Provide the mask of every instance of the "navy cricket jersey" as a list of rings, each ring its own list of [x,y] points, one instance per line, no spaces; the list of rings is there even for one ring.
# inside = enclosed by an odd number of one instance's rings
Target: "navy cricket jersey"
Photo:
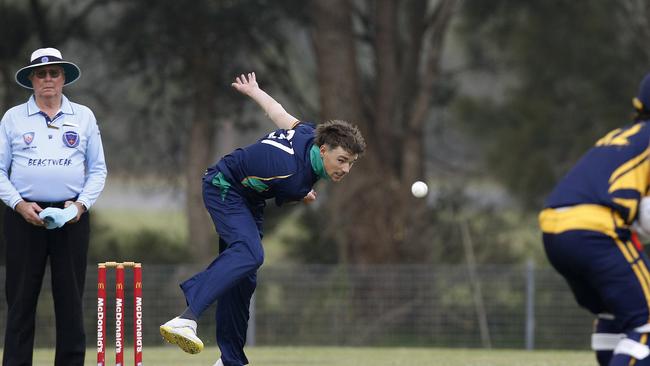
[[[578,162],[557,185],[545,202],[545,208],[555,208],[588,204],[608,207],[617,212],[626,224],[630,225],[637,215],[639,200],[648,193],[650,166],[650,147],[650,127],[646,120],[633,125],[617,129],[612,131],[602,138],[589,150],[584,154]]]
[[[323,167],[318,147],[313,144],[315,129],[311,124],[300,122],[291,129],[279,129],[266,135],[253,144],[236,150],[222,158],[215,166],[217,170],[221,172],[234,189],[245,197],[252,203],[258,203],[274,197],[279,206],[288,201],[298,201],[304,198],[310,191],[319,178],[328,178]]]

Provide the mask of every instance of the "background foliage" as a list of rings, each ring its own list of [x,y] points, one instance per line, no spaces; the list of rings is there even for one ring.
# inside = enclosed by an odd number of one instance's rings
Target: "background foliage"
[[[24,101],[28,95],[13,82],[13,75],[36,47],[55,46],[83,69],[82,80],[65,90],[71,99],[91,107],[99,118],[110,171],[108,186],[127,180],[154,194],[147,181],[178,188],[183,198],[170,204],[170,217],[180,214],[185,230],[156,219],[159,224],[128,232],[103,218],[101,200],[96,209],[91,260],[108,256],[133,257],[160,263],[207,260],[215,254],[213,228],[201,205],[199,180],[203,169],[231,149],[254,141],[272,126],[253,104],[229,89],[230,80],[239,73],[256,69],[261,85],[279,99],[287,109],[306,120],[317,121],[339,116],[360,122],[369,143],[369,153],[341,187],[318,186],[320,202],[312,207],[268,208],[265,235],[268,250],[283,254],[276,260],[315,263],[460,263],[466,260],[462,228],[466,224],[477,260],[482,263],[514,263],[531,257],[543,260],[535,217],[550,188],[600,135],[630,120],[630,102],[647,68],[650,50],[645,46],[650,33],[648,4],[637,0],[589,2],[555,1],[394,1],[390,0],[284,1],[247,0],[183,2],[164,0],[153,3],[118,0],[63,0],[58,2],[6,0],[0,1],[0,30],[5,36],[0,49],[0,110]],[[413,179],[427,180],[432,192],[426,200],[415,200],[407,193]],[[121,205],[123,212],[146,216],[161,210],[134,201]],[[104,195],[104,205],[115,197]]]

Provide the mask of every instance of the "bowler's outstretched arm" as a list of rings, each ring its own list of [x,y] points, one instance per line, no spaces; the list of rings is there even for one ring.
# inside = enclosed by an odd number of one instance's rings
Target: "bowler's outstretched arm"
[[[243,94],[248,96],[256,102],[279,128],[286,129],[291,129],[298,121],[298,119],[286,112],[282,105],[261,89],[256,81],[255,73],[251,72],[246,75],[242,74],[236,78],[235,82],[231,84],[235,89]]]

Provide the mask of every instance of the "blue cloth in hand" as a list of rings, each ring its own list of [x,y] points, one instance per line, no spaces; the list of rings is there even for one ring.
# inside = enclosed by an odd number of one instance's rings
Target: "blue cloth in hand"
[[[45,209],[39,213],[39,217],[45,222],[45,227],[48,229],[53,229],[62,227],[66,223],[77,216],[78,210],[77,206],[75,204],[71,204],[71,205],[64,209],[49,207]]]

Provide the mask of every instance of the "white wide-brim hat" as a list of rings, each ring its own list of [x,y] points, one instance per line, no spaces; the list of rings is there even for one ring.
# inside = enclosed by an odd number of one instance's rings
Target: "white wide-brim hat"
[[[16,82],[20,85],[28,89],[33,89],[33,85],[29,77],[33,68],[49,65],[59,65],[63,67],[65,80],[64,85],[70,84],[76,81],[80,76],[81,71],[78,66],[73,63],[63,60],[61,53],[58,49],[52,48],[41,48],[36,50],[31,54],[30,63],[29,65],[18,70],[15,76]]]

